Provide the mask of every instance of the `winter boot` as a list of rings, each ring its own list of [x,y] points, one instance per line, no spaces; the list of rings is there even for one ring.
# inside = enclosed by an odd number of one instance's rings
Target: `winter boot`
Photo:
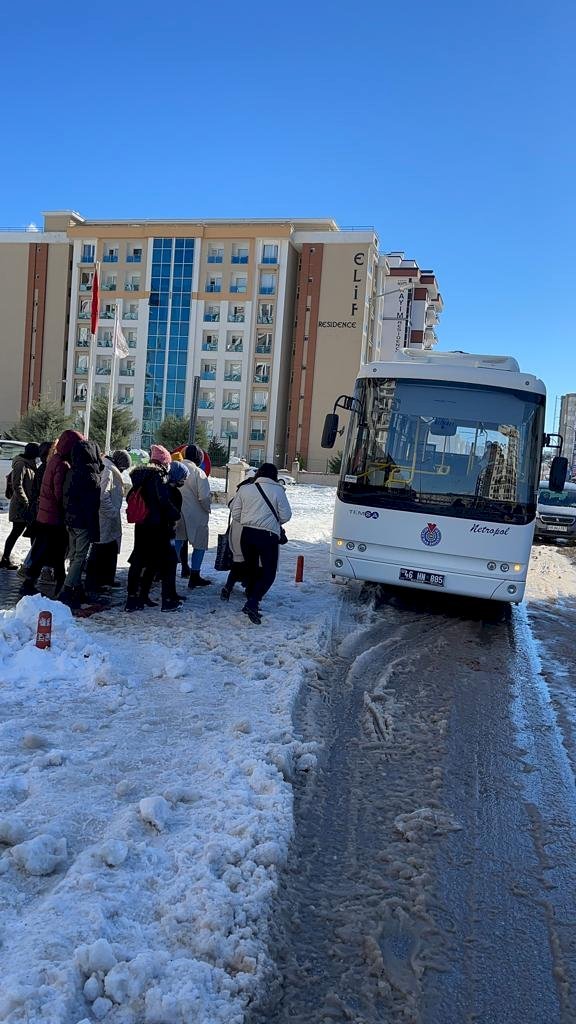
[[[182,564],[181,569],[181,578],[189,578],[190,576],[190,569],[188,565]]]
[[[18,565],[12,562],[9,557],[4,557],[4,555],[0,561],[0,568],[11,570],[18,570]]]
[[[190,570],[190,576],[188,584],[188,589],[193,589],[197,587],[203,587],[211,584],[212,581],[201,577],[199,570]]]
[[[220,596],[222,601],[227,602],[229,601],[232,591],[230,587],[224,586],[221,590]]]
[[[125,612],[133,612],[138,610],[142,610],[144,606],[141,599],[139,595],[133,594],[129,594],[126,601],[125,608]]]
[[[247,604],[245,604],[242,609],[242,612],[247,615],[251,622],[255,624],[262,624],[262,619],[258,608],[251,607]]]
[[[171,598],[162,602],[161,611],[164,612],[179,611],[183,608],[183,603],[180,599],[176,598]]]
[[[77,589],[69,587],[63,587],[58,595],[57,600],[68,607],[73,611],[81,607],[81,600]]]
[[[32,596],[37,594],[38,592],[35,585],[33,580],[27,578],[23,583],[20,589],[20,596]]]

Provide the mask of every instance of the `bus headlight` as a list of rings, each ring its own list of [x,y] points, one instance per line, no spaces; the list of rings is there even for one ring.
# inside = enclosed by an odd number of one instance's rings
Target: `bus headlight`
[[[337,547],[342,547],[344,544],[344,540],[340,539],[336,539],[335,543]]]
[[[343,565],[344,564],[342,559],[338,558],[336,559],[335,560],[335,567],[341,568]]]
[[[522,568],[521,564],[515,564],[514,567],[513,566],[515,572],[520,572]]]

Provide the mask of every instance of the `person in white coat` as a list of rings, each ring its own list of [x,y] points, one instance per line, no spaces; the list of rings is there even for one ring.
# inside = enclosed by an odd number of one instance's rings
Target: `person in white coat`
[[[182,497],[182,512],[176,530],[177,553],[180,554],[181,543],[185,540],[193,548],[188,585],[189,589],[209,585],[212,580],[201,577],[200,571],[205,552],[208,546],[208,525],[211,506],[211,494],[208,478],[200,467],[204,457],[201,449],[194,444],[189,444],[185,451],[184,464],[189,472],[181,491]]]
[[[242,610],[255,625],[262,622],[259,605],[261,600],[270,589],[276,577],[282,524],[290,520],[292,513],[284,488],[278,481],[277,467],[271,463],[263,463],[250,484],[239,487],[230,507],[232,519],[242,527],[241,547],[246,567],[246,602]]]
[[[104,468],[100,480],[100,503],[99,514],[100,542],[92,544],[87,564],[85,588],[87,592],[99,591],[106,586],[114,587],[118,555],[121,547],[122,535],[121,510],[124,494],[122,473],[130,468],[132,464],[130,454],[124,450],[115,450],[111,456],[105,456],[103,460]]]

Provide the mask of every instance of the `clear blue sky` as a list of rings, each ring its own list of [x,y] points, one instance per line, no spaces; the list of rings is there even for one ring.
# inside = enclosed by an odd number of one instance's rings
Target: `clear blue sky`
[[[88,217],[332,216],[342,225],[375,225],[383,251],[400,250],[435,271],[446,303],[439,330],[441,347],[513,354],[548,383],[551,407],[557,394],[576,389],[574,310],[576,142],[574,124],[576,7],[568,0],[487,0],[479,4],[441,0],[433,4],[351,3],[299,0],[278,4],[257,2],[101,4],[13,4],[4,18],[0,76],[3,86],[3,158],[0,164],[0,224],[40,223],[42,209],[73,208]]]

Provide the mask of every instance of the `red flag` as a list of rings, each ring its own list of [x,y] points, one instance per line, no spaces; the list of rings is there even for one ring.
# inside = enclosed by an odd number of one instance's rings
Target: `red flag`
[[[94,275],[92,287],[91,318],[91,331],[93,335],[96,334],[97,330],[99,315],[99,290],[98,269],[96,269]]]

